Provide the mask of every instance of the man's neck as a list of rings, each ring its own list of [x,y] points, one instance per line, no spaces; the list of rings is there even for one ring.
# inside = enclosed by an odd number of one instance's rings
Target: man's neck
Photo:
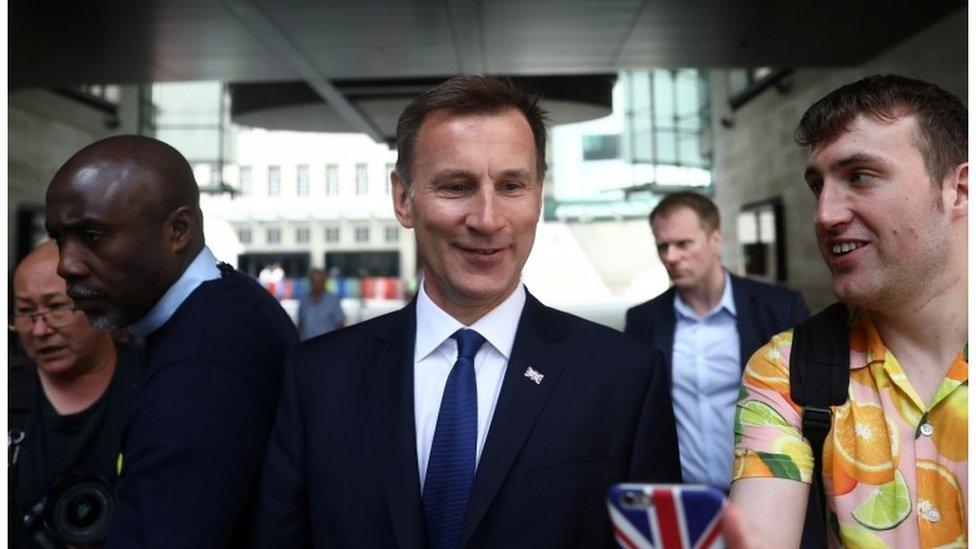
[[[87,371],[73,377],[49,375],[39,370],[39,376],[44,393],[50,403],[57,413],[61,415],[67,415],[81,412],[95,403],[106,390],[113,377],[117,361],[117,352],[113,341],[106,335],[105,339],[96,344],[94,363]]]
[[[703,316],[716,307],[720,301],[725,289],[725,273],[720,265],[715,267],[703,281],[701,285],[689,288],[681,288],[677,289],[682,301],[698,315]]]
[[[896,358],[924,402],[928,404],[952,362],[967,341],[968,313],[968,295],[966,276],[957,274],[941,277],[938,282],[929,285],[928,291],[919,292],[909,301],[895,308],[870,312],[883,342]]]
[[[512,295],[518,287],[518,283],[510,289],[497,296],[490,301],[473,301],[467,302],[462,299],[447,299],[436,291],[431,291],[430,282],[424,279],[424,290],[430,300],[443,311],[465,326],[470,326],[497,307]]]

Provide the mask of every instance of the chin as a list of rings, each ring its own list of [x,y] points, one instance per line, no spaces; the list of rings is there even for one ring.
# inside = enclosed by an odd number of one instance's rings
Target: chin
[[[508,293],[517,285],[518,279],[506,279],[502,283],[495,277],[486,277],[487,279],[478,279],[482,277],[473,277],[473,279],[466,280],[457,285],[460,293],[472,301],[481,303],[504,299],[508,297]]]
[[[78,373],[75,372],[76,360],[74,356],[73,357],[62,359],[57,359],[49,361],[38,362],[37,366],[39,370],[48,376],[55,377],[71,377]]]

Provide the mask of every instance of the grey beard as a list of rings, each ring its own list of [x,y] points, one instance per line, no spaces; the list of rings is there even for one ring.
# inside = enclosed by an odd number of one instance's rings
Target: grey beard
[[[86,314],[86,316],[91,327],[100,330],[112,330],[124,328],[127,324],[120,313]]]

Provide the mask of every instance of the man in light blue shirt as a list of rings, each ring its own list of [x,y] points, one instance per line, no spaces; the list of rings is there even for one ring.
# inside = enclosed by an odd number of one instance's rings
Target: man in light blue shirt
[[[661,350],[671,367],[673,405],[676,418],[683,479],[686,483],[710,484],[728,490],[731,481],[734,413],[742,369],[752,353],[773,335],[802,321],[809,315],[802,296],[790,290],[732,275],[722,267],[719,255],[721,236],[718,210],[709,198],[692,191],[668,195],[651,211],[650,220],[659,256],[673,283],[673,287],[653,300],[627,310],[626,334],[645,340]]]
[[[320,269],[311,269],[309,276],[309,293],[301,297],[299,301],[298,320],[299,336],[302,341],[330,332],[344,326],[346,317],[341,307],[340,300],[333,294],[325,290],[325,273]]]

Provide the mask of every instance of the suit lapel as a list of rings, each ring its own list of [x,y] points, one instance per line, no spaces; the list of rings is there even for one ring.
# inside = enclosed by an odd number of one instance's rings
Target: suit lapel
[[[462,528],[461,547],[466,546],[515,461],[547,399],[556,386],[564,366],[550,348],[552,342],[563,337],[559,319],[533,297],[528,295],[519,324],[510,359],[505,372],[497,404],[491,422],[487,439],[483,449]],[[524,375],[529,367],[543,375],[543,380],[537,384]]]
[[[676,327],[676,320],[674,308],[675,288],[672,286],[668,291],[668,297],[666,301],[666,307],[660,308],[657,313],[656,318],[652,319],[653,324],[654,336],[653,346],[662,350],[667,364],[670,370],[673,354],[674,339]]]
[[[398,547],[422,547],[425,537],[419,487],[419,476],[416,453],[413,370],[416,319],[415,301],[400,311],[398,318],[391,319],[388,330],[377,334],[377,344],[384,346],[377,359],[365,372],[366,397],[373,441]]]
[[[739,337],[740,349],[740,367],[744,370],[746,364],[750,357],[750,349],[756,349],[761,345],[756,327],[755,316],[758,311],[754,302],[754,297],[745,284],[741,283],[737,276],[730,275],[733,297],[736,309],[736,325]]]

